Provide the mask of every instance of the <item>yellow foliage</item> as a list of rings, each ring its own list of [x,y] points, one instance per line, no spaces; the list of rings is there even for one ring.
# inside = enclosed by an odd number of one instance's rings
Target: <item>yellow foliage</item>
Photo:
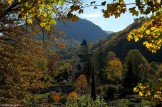
[[[136,36],[134,36],[134,38],[135,42],[139,41],[139,38]]]
[[[27,19],[27,23],[30,24],[32,24],[32,19]]]
[[[149,35],[150,35],[150,30],[146,30],[146,34]]]
[[[10,5],[13,1],[14,0],[7,0],[7,1]]]
[[[129,34],[127,38],[128,40],[129,41],[133,39],[133,36]]]
[[[146,97],[151,95],[150,91],[147,91],[145,97],[146,95]]]
[[[153,53],[156,53],[157,50],[161,50],[160,49],[162,45],[162,36],[161,38],[162,32],[162,11],[158,11],[156,15],[152,15],[150,19],[144,22],[141,27],[130,32],[128,36],[127,37],[128,41],[133,40],[136,42],[140,40],[139,39],[145,38],[144,39],[143,45],[147,48],[147,49]],[[138,33],[141,32],[141,34]]]
[[[136,87],[134,87],[133,90],[134,92],[138,92],[140,90]]]
[[[137,92],[140,96],[144,96],[150,98],[152,100],[158,100],[162,101],[162,87],[159,85],[162,85],[161,83],[157,84],[160,86],[156,87],[158,86],[152,87],[151,88],[148,84],[144,85],[140,83],[135,87],[134,88],[133,90],[136,94]]]
[[[121,79],[122,77],[122,71],[123,67],[122,64],[119,59],[116,58],[116,59],[108,61],[107,64],[106,69],[105,67],[105,72],[107,76],[108,79],[115,80],[116,78]]]
[[[139,95],[142,96],[143,96],[143,94],[140,90],[139,92]]]
[[[58,7],[63,5],[64,4],[64,0],[46,0],[48,1],[40,0],[32,0],[34,1],[26,0],[16,0],[16,1],[14,0],[14,3],[15,7],[19,7],[19,9],[11,8],[14,14],[15,13],[19,13],[21,17],[19,18],[26,20],[27,18],[27,23],[30,24],[32,24],[33,21],[35,21],[39,23],[41,27],[45,28],[46,30],[50,30],[50,26],[56,24],[55,18],[54,17],[57,11],[56,11]],[[7,3],[9,4],[4,4],[5,7],[2,8],[5,8],[6,6],[6,10],[13,2],[13,0],[7,0]],[[3,11],[2,12],[3,14]],[[1,17],[2,19],[2,16]],[[42,24],[43,23],[45,24]]]

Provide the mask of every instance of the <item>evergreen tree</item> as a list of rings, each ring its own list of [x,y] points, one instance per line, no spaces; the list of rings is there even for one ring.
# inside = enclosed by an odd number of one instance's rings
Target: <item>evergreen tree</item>
[[[140,70],[140,66],[141,64],[146,65],[148,64],[147,60],[143,57],[139,51],[140,50],[133,49],[135,50],[130,50],[127,54],[126,59],[125,57],[125,62],[126,66],[124,67],[126,67],[124,75],[123,86],[126,88],[130,88],[130,89],[134,87],[140,82],[142,82],[145,76],[146,75],[144,75],[146,71],[142,70]]]
[[[127,88],[131,89],[137,85],[135,73],[134,74],[132,67],[133,69],[133,66],[131,62],[132,61],[128,61],[127,70],[124,76],[123,82],[123,86],[126,88]]]
[[[104,66],[103,53],[102,46],[102,42],[100,39],[99,44],[99,48],[96,53],[95,52],[94,59],[95,59],[93,63],[94,63],[94,69],[96,74],[96,78],[97,78],[99,79],[95,81],[98,82],[96,81],[100,82],[104,81],[106,77],[104,77],[103,70]]]
[[[96,92],[95,79],[95,73],[93,68],[92,73],[91,77],[92,75],[91,79],[92,77],[91,86],[91,96],[93,100],[96,100]]]

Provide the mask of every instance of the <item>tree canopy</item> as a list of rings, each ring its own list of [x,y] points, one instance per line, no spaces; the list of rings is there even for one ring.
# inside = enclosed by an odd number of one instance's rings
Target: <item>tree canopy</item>
[[[126,71],[124,75],[124,79],[123,82],[124,80],[123,84],[124,82],[123,86],[125,87],[132,88],[136,86],[140,81],[141,83],[144,75],[144,71],[141,71],[139,67],[140,67],[140,64],[143,64],[144,65],[148,63],[146,59],[142,56],[139,50],[133,49],[135,50],[130,50],[127,54],[126,58],[125,59]]]
[[[111,51],[109,51],[107,56],[108,58],[107,59],[106,66],[104,72],[105,73],[108,80],[116,81],[117,82],[122,79],[122,76],[123,72],[122,74],[123,67],[121,61],[117,58],[115,53]]]

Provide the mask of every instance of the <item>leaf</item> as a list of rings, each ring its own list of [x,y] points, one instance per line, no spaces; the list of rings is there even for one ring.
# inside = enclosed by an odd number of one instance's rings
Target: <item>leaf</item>
[[[129,8],[130,14],[131,12],[133,16],[134,15],[138,16],[138,11],[135,10],[136,7],[131,7],[133,8]]]
[[[76,11],[80,9],[80,6],[74,5],[73,5],[69,8],[71,9],[70,12]]]
[[[122,5],[124,4],[124,1],[123,0],[119,0],[119,4]]]
[[[97,6],[95,6],[94,9],[97,9]]]
[[[72,21],[78,21],[79,19],[79,17],[74,14],[72,17]]]
[[[78,13],[80,14],[83,13],[84,10],[82,9],[80,9]]]
[[[91,5],[96,3],[96,1],[93,1],[90,3]]]
[[[69,19],[72,18],[73,14],[70,12],[68,12],[67,16]]]
[[[105,1],[100,4],[104,6],[105,6],[106,2],[107,1]]]
[[[103,10],[101,11],[105,14],[102,15],[106,18],[109,18],[111,16],[109,15],[107,10]]]
[[[64,4],[64,0],[60,0],[60,3],[63,7]]]
[[[146,30],[146,34],[149,35],[150,35],[150,30]]]
[[[120,13],[115,13],[114,16],[115,14],[115,18],[116,18],[120,17]]]
[[[30,19],[27,19],[27,23],[30,24],[32,24],[32,19],[28,18]]]

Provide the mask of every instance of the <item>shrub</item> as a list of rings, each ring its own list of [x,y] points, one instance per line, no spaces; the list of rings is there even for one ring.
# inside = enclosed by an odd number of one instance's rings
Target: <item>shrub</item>
[[[81,96],[76,99],[67,99],[67,101],[65,105],[67,107],[108,107],[106,103],[105,104],[104,100],[99,97],[97,97],[97,98],[94,102],[91,97],[86,95],[82,95],[84,96]]]
[[[99,88],[98,86],[96,91],[98,92],[96,93],[102,95],[104,91],[103,90],[104,87],[103,86],[99,86]]]
[[[114,98],[114,94],[117,92],[117,88],[115,86],[111,85],[109,87],[108,85],[105,95],[104,99],[105,98],[107,100],[112,100]]]
[[[77,78],[76,83],[76,87],[79,92],[80,90],[82,94],[84,90],[85,91],[88,87],[88,83],[86,78],[85,75],[82,74]]]
[[[61,97],[60,93],[54,93],[53,98],[54,102],[57,103],[60,101]]]
[[[71,99],[77,99],[78,97],[77,93],[75,91],[71,91],[73,92],[69,93],[68,98]]]

